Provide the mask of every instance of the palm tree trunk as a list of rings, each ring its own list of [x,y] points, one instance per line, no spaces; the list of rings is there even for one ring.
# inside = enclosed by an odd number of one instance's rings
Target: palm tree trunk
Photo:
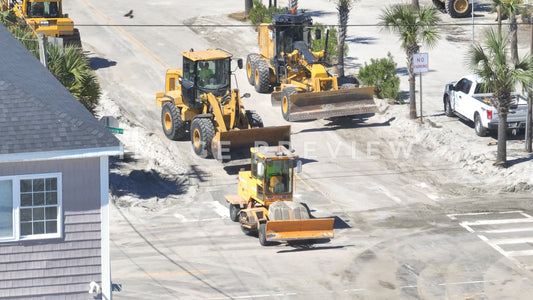
[[[416,76],[413,69],[414,68],[413,55],[415,53],[411,53],[411,51],[408,51],[407,62],[408,67],[409,95],[410,99],[409,102],[409,118],[412,119],[417,119],[416,103],[416,99],[415,95],[416,89]]]
[[[501,5],[498,5],[497,8],[497,13],[498,29],[498,34],[501,35],[502,21]]]
[[[338,43],[337,45],[338,49],[338,64],[337,62],[338,76],[343,77],[345,76],[344,67],[344,55],[345,57],[344,49],[347,32],[347,28],[349,13],[349,5],[340,5],[338,8],[339,20]]]
[[[518,44],[517,37],[517,25],[516,14],[515,12],[511,12],[509,18],[510,16],[510,21],[509,30],[510,36],[511,54],[511,58],[514,64],[518,63],[519,58],[518,57],[518,53],[517,42]]]
[[[420,8],[419,1],[420,0],[412,0],[411,3],[412,7],[416,9],[419,9]]]
[[[506,152],[507,130],[507,113],[498,112],[499,123],[498,124],[498,143],[496,161],[493,165],[507,168]]]

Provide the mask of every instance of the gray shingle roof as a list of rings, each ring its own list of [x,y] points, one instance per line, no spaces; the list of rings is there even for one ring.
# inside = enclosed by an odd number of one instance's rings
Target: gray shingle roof
[[[0,155],[40,152],[98,149],[113,148],[120,147],[120,141],[112,134],[73,96],[63,86],[23,45],[19,43],[5,27],[0,24]]]

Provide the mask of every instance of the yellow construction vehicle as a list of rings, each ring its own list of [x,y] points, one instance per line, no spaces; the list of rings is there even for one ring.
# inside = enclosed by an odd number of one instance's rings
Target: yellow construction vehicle
[[[231,88],[231,54],[221,49],[212,49],[200,51],[196,51],[183,52],[183,69],[171,69],[166,72],[165,91],[156,93],[156,104],[162,108],[161,119],[163,131],[169,139],[176,140],[184,138],[188,129],[190,129],[190,136],[193,148],[196,154],[203,157],[213,156],[218,159],[227,159],[233,157],[229,151],[245,148],[247,152],[250,147],[256,145],[277,145],[290,143],[290,126],[263,127],[263,123],[257,112],[245,110],[239,91]],[[242,59],[237,59],[238,68],[242,68]],[[242,98],[250,97],[250,93],[245,93]]]
[[[378,110],[373,98],[374,87],[358,88],[353,84],[345,86],[339,86],[338,77],[330,75],[327,71],[323,59],[326,54],[325,50],[314,52],[310,51],[311,31],[312,20],[309,15],[298,12],[293,13],[277,14],[272,15],[272,23],[263,23],[258,26],[258,38],[260,53],[252,53],[247,56],[246,69],[248,80],[259,93],[268,93],[272,91],[272,104],[281,102],[281,111],[285,120],[292,121],[318,119],[339,116],[373,113]],[[316,38],[321,38],[318,30]]]
[[[44,33],[46,37],[55,37],[62,38],[65,45],[70,44],[78,46],[81,46],[80,35],[78,29],[74,28],[74,22],[68,18],[68,14],[63,14],[62,9],[62,0],[3,0],[3,8],[7,7],[13,10],[16,16],[21,19],[37,33],[37,34]]]
[[[317,219],[311,218],[307,208],[300,203],[293,202],[294,180],[294,169],[298,156],[282,146],[251,147],[251,171],[239,171],[238,195],[228,195],[224,197],[229,204],[230,218],[236,222],[240,222],[242,229],[247,233],[258,233],[260,244],[264,246],[276,241],[286,241],[324,239],[330,239],[334,237],[334,218]]]
[[[442,11],[449,14],[453,18],[462,18],[470,16],[472,11],[472,5],[473,5],[471,0],[431,0],[437,8]]]

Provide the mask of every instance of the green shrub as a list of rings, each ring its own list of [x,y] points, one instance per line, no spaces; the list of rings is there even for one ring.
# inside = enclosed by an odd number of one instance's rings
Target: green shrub
[[[263,4],[261,0],[253,0],[253,6],[250,10],[250,14],[249,16],[250,20],[254,25],[258,25],[262,23],[270,23],[272,20],[271,14],[277,14],[282,13],[286,10],[279,8],[273,6],[268,8]]]
[[[396,100],[398,96],[400,80],[396,70],[396,65],[389,51],[387,58],[375,59],[371,59],[371,63],[367,65],[367,63],[360,69],[358,77],[362,84],[368,86],[375,86],[375,93],[378,98],[383,99],[392,99]]]

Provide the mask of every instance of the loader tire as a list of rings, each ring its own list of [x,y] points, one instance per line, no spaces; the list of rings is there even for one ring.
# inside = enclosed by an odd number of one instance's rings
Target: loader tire
[[[260,128],[264,127],[264,123],[263,123],[262,119],[258,113],[254,111],[246,111],[246,114],[249,125],[253,128]]]
[[[172,140],[177,140],[183,138],[186,132],[185,123],[181,118],[181,113],[180,109],[170,102],[168,102],[163,105],[161,116],[161,119],[163,131],[167,137]]]
[[[260,58],[259,54],[254,53],[250,53],[247,57],[246,66],[246,72],[249,83],[253,86],[255,85],[255,81],[254,79],[256,60],[257,62]]]
[[[268,65],[266,61],[262,59],[258,59],[255,64],[254,79],[254,84],[255,88],[258,93],[268,93],[270,88],[270,80],[269,82],[270,74],[270,70]]]
[[[472,4],[467,0],[446,0],[445,6],[446,10],[448,13],[452,18],[462,18],[470,16],[472,7],[471,6]]]
[[[200,157],[207,158],[212,156],[211,144],[212,140],[215,135],[215,129],[212,120],[208,118],[196,118],[192,120],[190,132],[191,136],[191,141],[193,148],[194,152]]]
[[[266,223],[261,223],[259,226],[258,233],[258,237],[259,241],[262,246],[268,246],[272,245],[272,242],[267,241],[266,238]]]
[[[239,211],[240,209],[238,205],[236,205],[230,204],[229,210],[230,214],[230,219],[234,222],[238,222],[239,220]]]
[[[282,91],[281,112],[283,117],[286,121],[290,121],[290,99],[292,95],[297,93],[296,89],[294,88],[288,87],[290,88],[286,88]]]

